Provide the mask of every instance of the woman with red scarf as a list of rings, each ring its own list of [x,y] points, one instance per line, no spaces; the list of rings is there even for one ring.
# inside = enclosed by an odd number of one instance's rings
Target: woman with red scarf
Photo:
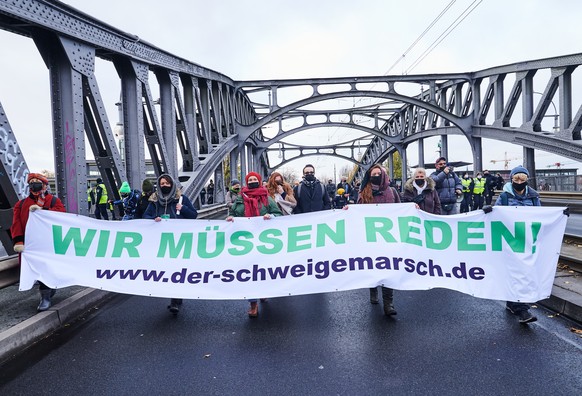
[[[257,172],[249,172],[245,178],[245,185],[229,209],[229,216],[225,219],[228,221],[234,221],[234,217],[253,217],[262,216],[266,221],[274,216],[283,216],[278,206],[270,196],[268,190],[262,186],[262,178]],[[258,315],[258,306],[257,299],[251,299],[248,314],[250,318],[256,318]]]
[[[29,188],[29,195],[25,198],[16,203],[13,209],[13,221],[10,230],[11,235],[14,245],[14,251],[20,254],[25,250],[25,231],[29,216],[29,213],[39,209],[63,212],[65,212],[65,208],[60,199],[47,192],[49,183],[47,178],[43,175],[38,173],[28,173],[27,181]],[[56,289],[52,289],[43,283],[39,281],[39,288],[41,299],[37,311],[41,312],[47,310],[51,305],[51,299]]]
[[[400,194],[392,187],[390,187],[390,180],[384,168],[380,164],[376,164],[369,168],[364,177],[361,186],[357,204],[370,204],[393,203],[401,203]],[[393,305],[393,289],[382,286],[382,297],[384,314],[389,316],[398,314]],[[378,288],[370,288],[370,302],[373,304],[379,304]],[[349,206],[344,206],[345,210]]]

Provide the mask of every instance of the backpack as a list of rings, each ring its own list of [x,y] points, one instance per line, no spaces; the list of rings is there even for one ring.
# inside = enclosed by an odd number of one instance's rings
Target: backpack
[[[500,194],[500,197],[502,206],[508,206],[508,193],[505,191]],[[538,197],[532,197],[530,198],[534,206],[538,206]]]

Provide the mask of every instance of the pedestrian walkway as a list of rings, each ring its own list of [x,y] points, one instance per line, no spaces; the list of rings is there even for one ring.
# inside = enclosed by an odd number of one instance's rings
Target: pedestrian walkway
[[[19,292],[17,284],[0,290],[0,304],[2,311],[0,318],[0,364],[9,359],[19,351],[48,335],[60,327],[75,320],[82,314],[115,295],[109,292],[76,286],[58,290],[53,299],[54,304],[47,312],[37,313],[36,308],[39,301],[39,294],[36,287],[32,290]],[[551,297],[538,303],[581,324],[582,324],[582,274],[559,262]],[[571,243],[563,243],[561,255],[582,259],[582,245]]]

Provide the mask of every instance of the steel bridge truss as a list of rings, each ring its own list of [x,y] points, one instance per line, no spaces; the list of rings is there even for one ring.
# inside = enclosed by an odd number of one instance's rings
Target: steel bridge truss
[[[448,135],[463,135],[470,144],[475,170],[483,169],[482,138],[522,145],[525,164],[529,169],[535,169],[534,150],[538,149],[581,161],[582,97],[576,87],[578,66],[582,63],[582,53],[497,67],[477,72],[407,76],[355,77],[288,80],[234,81],[219,73],[173,55],[142,40],[137,36],[120,31],[55,0],[0,0],[0,28],[33,39],[49,70],[51,88],[55,161],[57,192],[70,212],[86,214],[87,155],[84,144],[87,140],[107,189],[117,197],[118,188],[124,180],[137,187],[146,176],[146,146],[156,174],[168,173],[178,176],[185,193],[196,202],[200,191],[210,177],[215,181],[215,202],[223,202],[225,163],[231,168],[231,177],[241,177],[251,169],[266,175],[271,171],[299,158],[327,155],[350,161],[358,166],[356,177],[360,177],[373,163],[389,161],[392,176],[394,152],[400,153],[406,176],[407,146],[418,141],[420,164],[425,163],[424,139],[440,135],[442,155],[448,156]],[[10,254],[11,248],[7,234],[11,209],[19,198],[26,195],[28,169],[6,116],[0,106],[0,186],[0,211],[1,241]],[[113,63],[120,82],[124,145],[122,152],[118,150],[94,72],[96,57]],[[314,138],[346,129],[358,135],[337,143]],[[161,97],[154,99],[152,85],[156,84]],[[293,143],[294,136],[302,139]]]

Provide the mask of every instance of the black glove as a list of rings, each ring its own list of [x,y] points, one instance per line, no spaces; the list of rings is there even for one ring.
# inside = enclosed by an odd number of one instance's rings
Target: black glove
[[[566,209],[564,209],[563,214],[569,217],[570,215],[570,211],[569,207],[566,207]]]
[[[482,209],[486,214],[492,212],[493,208],[491,205],[484,205]]]

